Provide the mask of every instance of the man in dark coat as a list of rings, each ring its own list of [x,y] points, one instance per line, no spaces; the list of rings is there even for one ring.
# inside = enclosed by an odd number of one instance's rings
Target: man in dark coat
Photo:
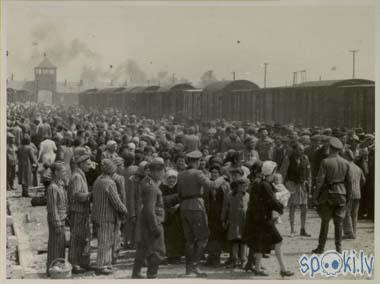
[[[11,133],[8,132],[7,135],[7,190],[13,190],[14,188],[14,182],[16,175],[16,166],[17,162],[16,151],[16,147],[14,141],[15,136]]]
[[[22,197],[29,197],[28,189],[33,183],[32,177],[33,179],[32,171],[37,168],[38,164],[37,159],[31,144],[29,135],[25,135],[23,139],[22,146],[18,150],[18,180],[22,187]]]
[[[273,141],[272,139],[268,137],[268,130],[265,128],[260,128],[259,131],[259,139],[257,142],[256,146],[256,150],[258,151],[260,159],[263,161],[269,160],[273,160],[273,150],[274,146]]]
[[[343,231],[343,222],[345,215],[345,208],[351,197],[351,174],[348,161],[339,156],[339,152],[343,149],[343,144],[338,138],[332,137],[329,141],[329,156],[322,161],[318,175],[316,189],[314,193],[313,200],[319,207],[318,212],[322,220],[319,238],[319,243],[317,248],[313,250],[313,253],[323,253],[327,239],[329,223],[331,218],[333,218],[335,227],[335,241],[336,251],[340,253],[342,252],[342,248],[341,244]]]
[[[212,266],[220,266],[220,259],[223,247],[224,247],[226,239],[226,231],[223,226],[222,218],[222,213],[223,205],[228,196],[230,191],[230,187],[228,182],[224,182],[219,188],[215,189],[211,189],[207,190],[205,198],[210,234],[207,247],[208,252],[207,265]],[[210,167],[211,177],[212,180],[216,180],[221,174],[221,167],[216,164]]]
[[[164,161],[160,158],[155,158],[148,164],[149,170],[149,174],[142,181],[141,189],[142,193],[142,204],[141,221],[139,229],[141,238],[138,243],[136,253],[132,274],[132,278],[137,279],[144,278],[141,274],[141,269],[145,261],[147,262],[147,278],[157,278],[157,276],[159,265],[165,256],[166,251],[165,248],[163,223],[165,215],[164,206],[162,195],[159,185],[164,173]]]

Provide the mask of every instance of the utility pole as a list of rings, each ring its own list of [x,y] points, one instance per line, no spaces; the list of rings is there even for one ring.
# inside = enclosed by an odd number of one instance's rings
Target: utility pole
[[[235,77],[236,73],[235,71],[232,72],[233,76],[233,81],[235,81]]]
[[[354,80],[355,76],[355,56],[358,51],[359,53],[359,50],[349,50],[350,53],[351,51],[353,58],[353,70],[352,77]]]
[[[265,62],[264,65],[264,88],[266,88],[267,76],[267,65],[268,65],[270,64]]]
[[[301,73],[301,78],[302,82],[305,82],[306,80],[306,70],[302,70],[300,71]]]
[[[297,81],[297,71],[293,72],[293,85],[296,85]]]

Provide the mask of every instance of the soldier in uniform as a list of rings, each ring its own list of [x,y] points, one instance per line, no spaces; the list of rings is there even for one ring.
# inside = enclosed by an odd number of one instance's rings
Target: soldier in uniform
[[[335,227],[335,241],[336,251],[341,253],[342,249],[341,245],[343,230],[343,222],[345,215],[346,204],[348,203],[351,196],[351,176],[350,167],[348,161],[339,156],[339,152],[343,149],[343,144],[338,138],[332,137],[329,141],[329,156],[322,161],[318,174],[316,188],[313,198],[314,203],[318,205],[318,212],[322,220],[319,238],[319,243],[317,248],[313,250],[313,253],[323,253],[327,238],[330,218],[333,218]]]
[[[198,265],[207,244],[209,234],[206,211],[203,197],[204,188],[218,188],[224,182],[224,178],[220,177],[213,181],[209,179],[198,169],[202,155],[200,151],[194,151],[187,154],[188,164],[189,168],[180,173],[178,177],[178,192],[181,202],[180,206],[181,216],[186,243],[186,275],[191,276],[203,277],[208,276],[200,270]]]
[[[274,147],[273,140],[268,137],[268,130],[265,128],[260,128],[258,132],[259,132],[259,140],[258,140],[256,145],[256,149],[258,152],[259,156],[262,161],[271,160],[273,160],[273,151]]]
[[[159,265],[165,256],[166,252],[165,247],[163,223],[165,215],[163,197],[159,186],[164,174],[164,161],[160,158],[154,158],[148,165],[149,171],[148,175],[141,181],[142,201],[142,207],[140,225],[138,229],[140,230],[140,239],[137,245],[136,254],[131,278],[138,279],[144,278],[141,274],[141,269],[145,261],[147,262],[147,278],[157,278],[157,274]]]

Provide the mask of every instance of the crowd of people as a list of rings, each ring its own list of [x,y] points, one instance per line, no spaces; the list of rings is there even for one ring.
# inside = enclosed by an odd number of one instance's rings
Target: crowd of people
[[[282,237],[276,225],[284,220],[284,208],[289,207],[289,236],[311,237],[307,229],[307,212],[316,208],[322,221],[318,247],[313,252],[322,254],[327,238],[329,220],[333,218],[335,226],[335,245],[338,252],[342,251],[342,238],[356,239],[357,220],[361,218],[374,219],[374,135],[361,129],[306,127],[299,125],[267,125],[256,122],[227,122],[223,120],[200,122],[169,117],[155,120],[124,113],[114,109],[88,110],[78,106],[66,108],[31,103],[7,105],[7,190],[14,190],[16,180],[21,187],[22,197],[29,197],[31,187],[43,184],[46,189],[47,215],[49,230],[47,273],[53,260],[65,257],[66,237],[65,228],[70,227],[70,242],[68,260],[77,274],[94,268],[97,274],[112,274],[121,249],[136,249],[132,278],[142,278],[141,268],[147,266],[147,278],[157,278],[159,266],[168,263],[180,263],[185,256],[185,275],[205,278],[206,274],[199,268],[202,261],[206,266],[240,268],[255,275],[266,276],[270,274],[262,265],[261,259],[274,250],[283,277],[294,275],[285,266],[281,249]],[[96,265],[90,265],[90,241],[98,239]],[[300,228],[295,228],[295,214],[300,209]],[[230,256],[223,262],[221,256],[224,251]]]

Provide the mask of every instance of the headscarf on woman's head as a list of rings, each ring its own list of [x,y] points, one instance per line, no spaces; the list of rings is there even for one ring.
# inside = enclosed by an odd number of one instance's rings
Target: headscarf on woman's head
[[[268,176],[274,173],[274,172],[277,167],[277,163],[273,161],[267,160],[269,161],[264,161],[262,167],[262,173],[264,176]]]
[[[166,172],[165,177],[164,184],[169,185],[168,180],[171,177],[175,177],[176,179],[176,181],[174,185],[174,187],[176,183],[177,185],[177,181],[178,173],[176,170],[172,169],[168,169]]]
[[[176,170],[172,169],[168,169],[166,172],[166,179],[173,176],[178,177],[178,172]]]

